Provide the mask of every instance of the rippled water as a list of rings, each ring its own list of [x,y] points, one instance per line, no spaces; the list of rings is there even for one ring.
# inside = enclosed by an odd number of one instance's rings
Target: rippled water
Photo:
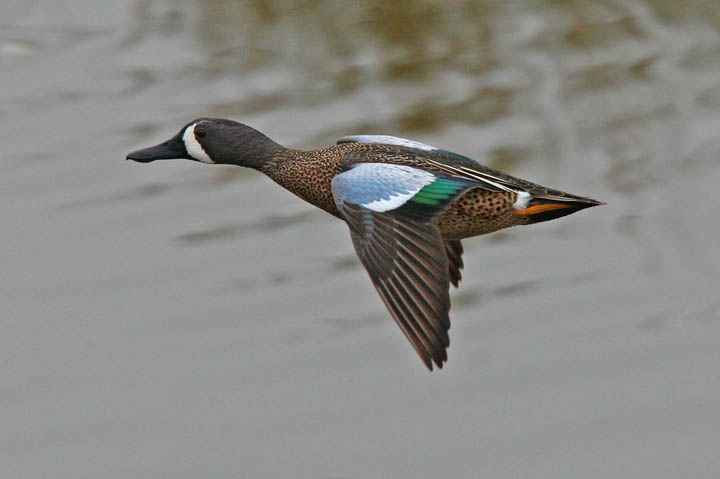
[[[720,438],[720,261],[716,213],[720,204],[720,3],[699,1],[391,2],[173,1],[64,2],[4,0],[0,32],[0,139],[2,143],[0,269],[0,460],[5,477],[615,477],[718,477]],[[453,295],[450,360],[443,372],[427,373],[388,315],[355,257],[344,224],[296,199],[253,171],[183,162],[127,163],[126,152],[167,138],[189,119],[202,115],[228,117],[250,124],[287,146],[315,148],[352,133],[385,133],[443,146],[519,176],[609,203],[559,220],[466,240],[464,283]]]

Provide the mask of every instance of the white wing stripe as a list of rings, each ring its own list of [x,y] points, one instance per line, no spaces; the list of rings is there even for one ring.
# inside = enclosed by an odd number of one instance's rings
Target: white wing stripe
[[[473,179],[484,182],[507,192],[517,193],[519,190],[511,188],[497,181],[495,177],[464,167],[455,167],[432,160],[426,160],[442,169],[452,171],[461,176],[467,176]]]
[[[376,212],[385,212],[400,207],[422,189],[423,185],[416,189],[404,194],[391,195],[389,199],[381,199],[373,201],[372,202],[363,204],[364,207]]]
[[[403,205],[420,191],[424,187],[436,180],[436,176],[429,172],[408,166],[402,165],[379,163],[359,163],[348,170],[334,177],[331,183],[333,196],[338,207],[342,209],[342,204],[346,200],[364,207],[373,211],[381,213],[395,209]]]
[[[398,137],[386,135],[351,135],[340,138],[337,142],[338,144],[345,143],[360,143],[383,144],[401,146],[431,151],[440,149],[439,148],[419,142]]]

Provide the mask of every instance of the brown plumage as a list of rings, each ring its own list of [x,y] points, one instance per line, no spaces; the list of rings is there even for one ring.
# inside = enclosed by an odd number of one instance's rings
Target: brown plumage
[[[407,140],[384,136],[357,136],[340,139],[337,145],[313,151],[286,149],[250,127],[229,120],[202,118],[189,123],[174,137],[160,145],[131,153],[127,159],[143,162],[172,158],[185,158],[208,163],[233,164],[257,169],[297,196],[348,223],[353,244],[376,289],[393,317],[427,367],[442,366],[447,359],[450,302],[449,285],[459,286],[463,265],[461,239],[488,233],[507,227],[550,220],[603,203],[545,187],[491,169],[461,155]]]

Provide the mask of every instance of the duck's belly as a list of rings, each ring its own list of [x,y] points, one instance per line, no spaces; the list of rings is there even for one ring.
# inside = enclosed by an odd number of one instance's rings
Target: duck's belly
[[[528,216],[518,215],[512,205],[516,199],[514,194],[493,192],[477,188],[468,191],[451,205],[447,211],[436,220],[436,222],[444,239],[460,239],[485,234],[509,227],[528,223]]]

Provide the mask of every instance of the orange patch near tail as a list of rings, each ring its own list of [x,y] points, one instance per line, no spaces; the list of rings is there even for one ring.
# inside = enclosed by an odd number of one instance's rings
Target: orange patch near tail
[[[570,208],[577,205],[558,203],[547,203],[529,207],[525,209],[520,210],[516,210],[516,214],[525,216],[526,215],[532,215],[548,211],[560,209]]]

